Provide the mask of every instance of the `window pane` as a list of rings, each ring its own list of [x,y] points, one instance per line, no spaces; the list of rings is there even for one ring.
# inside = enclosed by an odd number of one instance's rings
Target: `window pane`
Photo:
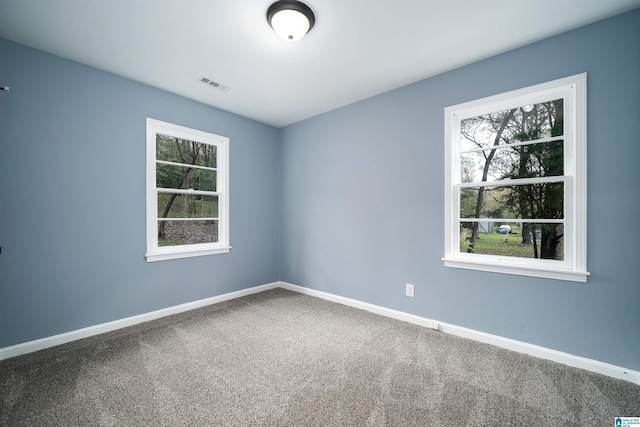
[[[173,165],[161,164],[156,164],[156,186],[159,188],[190,189],[208,191],[216,191],[217,180],[216,171],[185,167]]]
[[[192,141],[181,139],[167,135],[156,134],[156,159],[166,161],[216,168],[216,146],[199,142]]]
[[[158,218],[218,218],[218,196],[212,196],[193,194],[173,194],[160,192],[158,195]]]
[[[552,176],[562,176],[564,172],[564,140],[511,147],[504,146],[491,150],[470,152],[461,154],[461,183],[494,181],[508,179],[528,178]]]
[[[469,118],[461,121],[460,129],[461,133],[461,151],[479,148],[488,148],[498,145],[529,141],[563,135],[564,119],[564,107],[562,99],[519,107],[512,109]]]
[[[550,183],[508,186],[460,188],[460,218],[507,218],[538,219],[564,219],[564,182]]]
[[[534,258],[564,261],[564,224],[542,224],[520,223],[492,222],[486,221],[482,222],[461,222],[460,251],[470,253],[527,258]]]
[[[211,220],[209,221],[158,221],[158,246],[171,246],[218,242],[218,220]]]

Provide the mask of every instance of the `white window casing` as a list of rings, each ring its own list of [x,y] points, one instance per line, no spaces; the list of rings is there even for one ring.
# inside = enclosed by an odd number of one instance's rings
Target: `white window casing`
[[[586,281],[589,274],[587,270],[587,166],[586,111],[586,73],[565,78],[445,108],[445,253],[443,260],[445,266],[460,268],[582,282]],[[497,218],[501,222],[563,224],[563,258],[558,260],[461,252],[461,223],[486,221],[488,218],[460,218],[460,191],[464,188],[491,188],[544,183],[562,183],[564,191],[564,202],[563,218]],[[489,147],[463,150],[461,146],[461,123],[465,120],[534,104],[547,103],[561,98],[563,102],[564,134],[560,137],[553,137],[519,143],[497,145]],[[463,183],[461,176],[462,153],[479,152],[548,142],[564,140],[564,166],[563,175]]]
[[[146,235],[147,243],[146,258],[148,262],[224,253],[229,252],[231,248],[229,242],[229,138],[153,119],[147,117],[146,122]],[[157,158],[156,142],[158,134],[215,148],[216,165],[212,167],[184,163]],[[207,198],[217,201],[217,215],[190,217],[159,218],[158,209],[158,194],[175,194],[179,196],[199,196],[203,200]],[[216,224],[216,236],[215,241],[196,243],[185,242],[175,245],[159,245],[158,239],[159,221],[188,223],[192,221]],[[180,169],[186,167],[212,174],[215,184],[215,190],[201,190],[194,188],[157,188],[156,172],[158,164]]]

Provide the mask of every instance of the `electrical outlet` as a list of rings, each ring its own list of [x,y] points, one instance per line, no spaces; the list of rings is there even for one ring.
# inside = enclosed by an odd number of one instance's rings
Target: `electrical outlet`
[[[406,284],[406,296],[410,297],[414,297],[414,285],[412,284]]]

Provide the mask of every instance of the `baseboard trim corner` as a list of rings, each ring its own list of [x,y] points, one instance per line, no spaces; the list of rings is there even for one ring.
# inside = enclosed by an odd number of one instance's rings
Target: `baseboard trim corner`
[[[210,305],[277,288],[281,285],[278,281],[212,297],[186,303],[161,309],[150,312],[92,326],[18,344],[0,349],[0,361],[67,343],[92,336],[108,332],[161,318]]]
[[[569,366],[586,370],[614,378],[623,380],[640,385],[640,372],[599,361],[578,356],[536,345],[499,336],[455,325],[442,322],[352,299],[285,282],[276,282],[279,287],[289,290],[368,311],[373,313],[437,330],[449,334],[496,346],[502,348],[563,364]]]
[[[391,309],[336,295],[284,282],[278,282],[279,286],[285,289],[312,296],[371,312],[377,314],[425,327],[437,330],[439,325],[436,321],[404,312]]]

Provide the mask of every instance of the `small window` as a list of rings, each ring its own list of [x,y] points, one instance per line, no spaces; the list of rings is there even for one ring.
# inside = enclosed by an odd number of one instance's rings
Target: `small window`
[[[228,153],[229,138],[147,118],[147,262],[229,252]]]
[[[586,73],[552,82],[446,108],[445,113],[446,196],[445,201],[445,266],[585,282],[588,274],[586,267]]]

